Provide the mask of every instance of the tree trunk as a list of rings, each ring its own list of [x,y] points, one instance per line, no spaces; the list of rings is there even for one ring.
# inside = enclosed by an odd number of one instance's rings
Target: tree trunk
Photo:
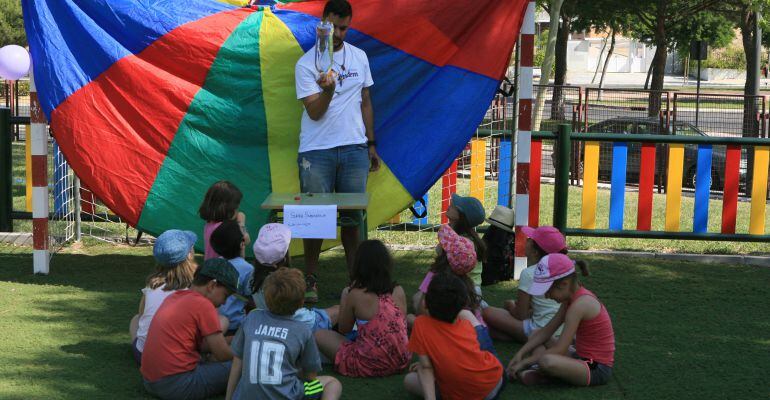
[[[755,67],[756,57],[762,56],[756,53],[756,40],[760,40],[755,34],[756,15],[747,5],[742,12],[741,23],[742,42],[745,54],[746,62],[746,80],[744,88],[744,95],[748,96],[758,94],[758,88],[755,82],[757,71]],[[759,125],[757,119],[758,108],[754,98],[744,97],[743,127],[742,136],[746,137],[759,136]],[[747,161],[747,170],[746,194],[749,195],[752,190],[752,174],[754,162],[754,152],[749,150]]]
[[[602,48],[601,48],[594,74],[592,78],[591,84],[594,84],[599,71],[602,65],[601,61],[606,47],[607,45],[607,37],[605,37],[603,41]]]
[[[550,13],[549,11],[550,23],[548,41],[546,47],[546,51],[541,71],[541,75],[537,92],[535,104],[533,108],[533,131],[539,131],[543,117],[542,112],[545,105],[545,91],[550,79],[552,69],[555,56],[556,38],[558,30],[560,11],[564,0],[552,0],[550,4]]]
[[[649,89],[649,85],[650,79],[654,65],[654,64],[655,63],[651,62],[647,72],[646,78],[644,86],[644,89],[647,90]]]
[[[759,72],[756,68],[756,58],[762,56],[756,53],[756,37],[754,32],[756,20],[756,14],[747,9],[742,19],[741,27],[743,48],[745,53],[746,63],[746,79],[744,89],[744,95],[749,96],[753,96],[759,94],[759,89],[756,84],[756,79]],[[743,136],[751,137],[755,137],[759,136],[759,125],[757,119],[758,108],[754,98],[744,97],[744,104],[743,127]]]
[[[611,31],[611,41],[609,49],[602,70],[599,86],[599,100],[601,100],[601,90],[603,86],[604,81],[609,62],[613,54],[616,42],[616,31],[614,26]]]
[[[656,26],[654,34],[654,40],[656,47],[656,51],[653,60],[653,65],[651,83],[650,89],[654,92],[650,94],[648,116],[658,116],[661,110],[661,97],[660,93],[663,89],[667,51],[666,28],[665,24],[666,18],[666,9],[668,0],[659,0],[658,4]]]
[[[567,69],[567,51],[569,36],[571,28],[571,17],[562,14],[562,20],[559,26],[556,42],[555,55],[555,66],[554,85],[552,97],[551,116],[551,120],[565,121],[564,98],[564,94],[561,87],[565,84]]]

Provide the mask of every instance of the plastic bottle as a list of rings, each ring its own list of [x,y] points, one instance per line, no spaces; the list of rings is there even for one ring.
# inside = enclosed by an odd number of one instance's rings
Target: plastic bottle
[[[334,27],[332,23],[327,21],[321,20],[316,27],[315,62],[316,68],[320,73],[330,73],[333,63],[333,33]]]

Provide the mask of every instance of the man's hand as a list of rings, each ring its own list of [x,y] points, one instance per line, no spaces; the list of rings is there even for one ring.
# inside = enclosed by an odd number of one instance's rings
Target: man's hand
[[[374,146],[370,146],[368,147],[370,163],[370,167],[369,171],[371,172],[375,172],[379,170],[380,168],[380,159],[378,155]]]
[[[336,75],[333,70],[328,73],[322,73],[317,82],[323,91],[330,94],[333,94],[336,87]]]

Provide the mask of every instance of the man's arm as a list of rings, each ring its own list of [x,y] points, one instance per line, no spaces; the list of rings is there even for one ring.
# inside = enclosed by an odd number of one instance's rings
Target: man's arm
[[[376,151],[374,127],[374,114],[369,88],[365,87],[361,91],[362,101],[361,106],[362,116],[366,132],[365,132],[369,145],[368,147],[369,151],[369,156],[371,164],[370,169],[373,172],[379,170],[380,166],[380,162],[379,157]]]
[[[333,74],[327,75],[323,73],[317,82],[322,89],[321,92],[310,95],[301,99],[309,117],[313,120],[316,121],[323,117],[328,108],[333,97],[336,86],[335,78]]]

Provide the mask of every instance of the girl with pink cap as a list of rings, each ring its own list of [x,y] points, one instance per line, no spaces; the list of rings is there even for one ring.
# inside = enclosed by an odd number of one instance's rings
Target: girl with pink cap
[[[532,284],[537,262],[545,256],[554,253],[567,253],[566,240],[559,230],[551,226],[542,226],[537,228],[523,227],[522,231],[527,237],[525,250],[530,266],[523,271],[520,276],[516,300],[506,300],[503,308],[489,307],[484,309],[483,316],[489,327],[491,336],[496,339],[512,341],[525,342],[536,331],[545,327],[558,311],[560,306],[556,301],[540,296],[532,296],[527,291]],[[561,332],[560,326],[555,333],[557,337]]]
[[[430,270],[425,277],[413,299],[416,314],[420,315],[425,313],[424,299],[429,285],[435,275],[442,272],[450,271],[462,279],[468,292],[467,309],[473,312],[476,318],[482,325],[486,326],[481,315],[481,297],[475,289],[476,286],[469,275],[477,265],[477,255],[474,244],[471,240],[455,232],[450,225],[443,225],[439,228],[438,235],[439,244],[436,249],[437,253]],[[410,327],[415,318],[415,315],[409,315],[408,320]]]
[[[611,320],[606,308],[593,293],[583,287],[578,278],[575,269],[576,263],[565,255],[556,253],[545,256],[537,264],[532,285],[528,289],[528,294],[535,296],[543,295],[560,303],[560,309],[547,325],[533,334],[508,365],[507,371],[510,377],[517,379],[527,385],[546,382],[552,377],[578,386],[590,386],[606,384],[612,375],[615,348],[614,333]],[[546,349],[543,345],[550,340],[561,324],[565,324],[562,333],[555,344]],[[585,263],[577,263],[584,275],[586,275]],[[575,346],[574,354],[569,351],[574,337]]]

